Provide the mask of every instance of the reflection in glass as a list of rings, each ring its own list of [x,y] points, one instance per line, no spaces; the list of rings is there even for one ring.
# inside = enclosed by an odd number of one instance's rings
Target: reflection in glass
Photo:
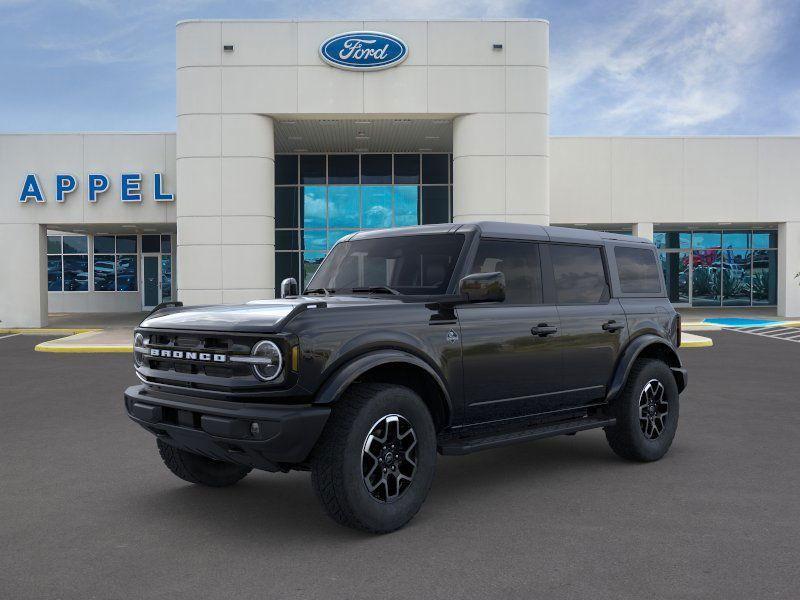
[[[725,231],[722,236],[722,247],[730,249],[739,249],[750,248],[750,235],[749,231]]]
[[[716,249],[721,247],[721,231],[697,231],[693,233],[693,248],[700,249]]]
[[[348,227],[359,228],[359,186],[332,186],[328,188],[328,221],[329,227]]]
[[[758,249],[777,248],[777,231],[772,230],[770,231],[753,231],[753,247]]]
[[[162,301],[167,301],[172,299],[172,264],[171,255],[162,255]]]
[[[660,252],[660,258],[669,300],[674,303],[689,303],[689,252]]]
[[[304,288],[316,272],[319,266],[322,262],[325,256],[325,252],[303,252],[303,270],[302,274],[303,280],[300,284]]]
[[[335,243],[341,238],[354,232],[352,229],[348,230],[328,230],[328,242],[327,247],[328,249],[332,248]]]
[[[668,232],[654,232],[654,242],[657,248],[670,249],[689,248],[691,245],[691,232],[683,232],[672,231]]]
[[[167,234],[165,235],[161,235],[161,252],[169,254],[172,250],[171,235]]]
[[[392,190],[391,186],[362,186],[362,228],[384,228],[391,227],[392,223]]]
[[[328,184],[359,184],[359,156],[354,154],[352,155],[342,154],[344,155],[328,155]]]
[[[773,250],[763,250],[759,249],[754,251],[753,256],[753,278],[752,282],[753,292],[753,305],[773,305],[777,303],[777,278],[778,274],[777,261],[777,251]]]
[[[692,306],[720,306],[721,267],[721,252],[717,250],[694,250],[693,255],[692,288]]]
[[[64,267],[63,271],[64,291],[88,291],[88,259],[86,255],[65,255],[63,258]]]
[[[303,233],[303,249],[310,250],[327,250],[327,238],[325,230],[305,230]]]
[[[65,235],[63,238],[63,250],[64,254],[86,254],[88,250],[88,240],[87,236],[71,236]]]
[[[113,235],[111,236],[94,236],[94,252],[97,253],[111,254],[115,253],[115,239]]]
[[[404,226],[419,225],[419,217],[418,200],[419,188],[416,186],[403,186],[402,185],[394,187],[394,215],[395,225],[399,227]]]
[[[326,228],[326,190],[325,186],[306,186],[303,188],[303,202],[302,206],[303,216],[303,228]]]
[[[326,155],[300,155],[300,184],[324,184],[326,181]]]
[[[138,289],[137,280],[137,268],[136,255],[117,256],[117,291],[135,291]]]
[[[364,154],[361,158],[361,180],[362,184],[390,184],[392,181],[392,154]]]
[[[47,261],[48,269],[48,291],[62,291],[62,257],[60,256],[50,256]]]
[[[95,291],[115,291],[115,257],[112,255],[107,255],[95,254],[94,259],[94,287]]]
[[[62,254],[61,243],[61,236],[53,235],[47,235],[47,254]]]
[[[121,254],[121,253],[132,254],[137,252],[137,237],[134,235],[127,235],[125,236],[116,236],[116,253]]]
[[[739,250],[723,250],[722,278],[723,306],[749,306],[751,302],[751,254],[749,250],[743,249]]]

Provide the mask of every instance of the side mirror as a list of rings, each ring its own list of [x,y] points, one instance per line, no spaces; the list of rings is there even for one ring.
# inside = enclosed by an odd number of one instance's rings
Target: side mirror
[[[298,284],[296,279],[290,277],[282,280],[280,287],[280,297],[283,298],[290,296],[298,296]]]
[[[477,273],[469,275],[461,279],[459,283],[459,293],[466,298],[468,303],[487,302],[501,302],[505,300],[505,278],[503,273],[499,272],[492,272],[488,273]]]

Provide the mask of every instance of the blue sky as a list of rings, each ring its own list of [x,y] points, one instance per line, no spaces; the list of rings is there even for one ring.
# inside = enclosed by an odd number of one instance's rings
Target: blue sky
[[[551,134],[560,135],[800,134],[800,3],[796,0],[613,1],[437,0],[372,0],[365,2],[241,0],[233,1],[175,0],[125,2],[110,0],[71,0],[49,1],[0,0],[0,131],[171,131],[175,129],[174,24],[188,18],[381,18],[538,17],[551,21]]]

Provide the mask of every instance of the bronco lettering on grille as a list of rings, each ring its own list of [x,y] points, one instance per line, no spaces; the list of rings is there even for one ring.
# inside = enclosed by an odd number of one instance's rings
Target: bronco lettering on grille
[[[175,350],[159,349],[154,348],[149,350],[152,357],[203,361],[204,362],[217,362],[222,363],[227,362],[228,358],[225,354],[220,354],[202,353]]]

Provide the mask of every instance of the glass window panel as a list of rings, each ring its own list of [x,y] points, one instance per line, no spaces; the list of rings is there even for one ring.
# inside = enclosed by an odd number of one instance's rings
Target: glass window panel
[[[61,236],[53,235],[47,235],[47,254],[62,254],[61,240]]]
[[[721,231],[697,231],[693,233],[693,248],[700,249],[717,249],[721,247]]]
[[[672,249],[687,248],[691,247],[691,232],[663,231],[654,233],[654,243],[659,248]]]
[[[48,291],[62,291],[62,285],[63,281],[62,276],[62,257],[60,256],[54,256],[48,257],[47,263],[48,267]]]
[[[276,250],[299,250],[299,238],[297,230],[276,230],[275,233]]]
[[[445,154],[422,154],[422,184],[448,184],[448,169],[449,155]]]
[[[753,247],[761,249],[764,248],[777,248],[777,231],[753,231]]]
[[[653,251],[648,248],[638,248],[618,246],[614,250],[622,293],[651,294],[660,294],[662,290],[658,269]]]
[[[777,251],[773,250],[766,250],[758,249],[753,252],[753,275],[752,279],[753,297],[753,305],[773,305],[777,304],[777,280],[778,274],[777,255]],[[792,285],[796,282],[791,282]]]
[[[398,154],[394,156],[394,182],[398,184],[418,184],[420,181],[420,154]]]
[[[361,156],[361,180],[362,184],[382,184],[391,183],[392,179],[392,154],[365,154]]]
[[[387,228],[392,226],[392,190],[391,186],[362,186],[362,228]]]
[[[427,224],[446,223],[450,221],[449,214],[449,203],[448,192],[449,188],[444,186],[423,186],[421,191],[422,195],[421,224]]]
[[[65,235],[63,238],[63,250],[64,254],[86,254],[88,250],[88,240],[87,236],[75,236]]]
[[[394,220],[395,226],[410,226],[419,224],[419,186],[395,186],[394,191]]]
[[[275,228],[294,228],[298,227],[298,211],[297,196],[298,192],[297,188],[275,188],[275,211],[276,219]]]
[[[330,227],[348,227],[359,228],[359,186],[330,186],[328,189],[328,223]]]
[[[328,230],[328,249],[334,246],[335,243],[341,238],[354,232],[354,230],[336,230],[330,229],[332,230]]]
[[[136,255],[125,255],[117,257],[117,291],[135,291],[138,289],[137,280],[137,259]]]
[[[302,212],[303,212],[302,223],[304,228],[326,228],[326,186],[305,186],[302,190],[303,195]]]
[[[660,252],[660,258],[669,300],[675,303],[689,303],[689,252]]]
[[[162,258],[162,301],[167,301],[172,299],[172,259],[171,255],[163,255]]]
[[[298,182],[297,155],[283,155],[279,154],[275,156],[275,181],[276,185],[296,185]]]
[[[275,255],[275,288],[277,293],[280,294],[280,285],[284,278],[292,277],[299,280],[299,253],[293,252],[277,252]]]
[[[751,252],[745,249],[723,251],[722,278],[723,306],[749,306],[751,302]]]
[[[137,253],[137,237],[134,235],[128,235],[126,236],[116,236],[116,253],[120,254],[125,253]]]
[[[94,253],[102,253],[111,254],[115,253],[115,236],[94,236]]]
[[[564,244],[555,244],[550,247],[551,258],[555,280],[557,300],[560,304],[587,304],[598,303],[609,299],[610,294],[607,282],[600,247],[576,246]]]
[[[322,262],[325,256],[325,252],[304,252],[303,255],[302,278],[301,286],[304,288],[316,272],[319,266]]]
[[[86,255],[66,255],[63,257],[64,267],[64,291],[88,291],[88,281],[89,277],[88,270],[88,259]]]
[[[542,283],[538,244],[521,242],[512,242],[492,240],[481,240],[470,273],[489,273],[498,271],[504,273],[506,284],[506,297],[504,302],[508,304],[542,304]]]
[[[716,250],[695,250],[692,254],[693,269],[692,274],[692,306],[720,306],[721,274],[721,252]]]
[[[172,246],[171,235],[167,234],[165,235],[161,235],[161,252],[168,254],[172,252]]]
[[[142,235],[142,253],[156,253],[160,252],[160,235]]]
[[[305,230],[303,233],[303,250],[318,250],[325,251],[327,248],[327,236],[325,230]]]
[[[326,183],[326,155],[300,155],[300,184],[322,184]]]
[[[94,254],[94,291],[115,291],[115,259],[114,255],[106,255]]]
[[[328,184],[359,184],[359,158],[357,154],[351,155],[328,155]]]
[[[722,248],[728,248],[737,249],[750,248],[750,231],[725,231],[722,235]]]

